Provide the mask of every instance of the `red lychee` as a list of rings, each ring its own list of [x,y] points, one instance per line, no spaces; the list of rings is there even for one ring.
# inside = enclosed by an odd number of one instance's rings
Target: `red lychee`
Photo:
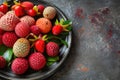
[[[4,68],[6,65],[6,61],[1,55],[0,57],[0,68]]]
[[[29,62],[30,66],[33,70],[37,70],[36,71],[41,69],[45,66],[46,62],[46,60],[42,53],[36,52],[34,53],[32,53],[29,57]]]
[[[53,57],[58,55],[59,53],[59,45],[57,43],[53,42],[49,42],[46,46],[46,51],[49,56]]]
[[[12,63],[11,68],[13,72],[13,73],[18,74],[23,74],[27,71],[28,67],[29,67],[28,62],[25,58],[16,58]]]
[[[8,47],[13,47],[13,46],[17,39],[18,39],[16,34],[13,32],[7,32],[3,34],[2,40],[3,44],[7,46]]]
[[[28,24],[23,22],[21,22],[17,24],[15,28],[15,32],[17,35],[18,36],[23,38],[27,36],[30,32],[30,28]]]

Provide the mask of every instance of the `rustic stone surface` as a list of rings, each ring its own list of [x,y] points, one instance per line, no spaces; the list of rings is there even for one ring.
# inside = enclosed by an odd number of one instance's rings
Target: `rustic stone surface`
[[[120,36],[119,38],[120,32],[120,3],[119,5],[120,1],[118,0],[43,0],[54,4],[55,5],[62,10],[69,19],[73,21],[73,37],[71,50],[67,59],[59,71],[49,78],[46,80],[119,80],[120,78]]]

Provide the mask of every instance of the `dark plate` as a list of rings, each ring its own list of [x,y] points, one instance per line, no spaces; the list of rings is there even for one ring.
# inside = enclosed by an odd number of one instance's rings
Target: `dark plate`
[[[13,74],[11,70],[6,68],[7,69],[1,70],[0,71],[0,77],[3,78],[7,79],[11,79],[14,80],[12,79],[19,80],[24,80],[29,79],[27,80],[40,79],[44,79],[50,76],[56,72],[57,70],[58,72],[58,70],[67,57],[67,56],[69,53],[70,48],[71,44],[72,33],[70,31],[69,34],[66,38],[67,44],[68,42],[68,47],[65,46],[61,47],[60,52],[60,59],[61,57],[60,61],[55,63],[51,66],[43,69],[43,70],[36,72],[30,70],[25,73],[27,74],[22,75],[18,76],[20,75],[15,75],[14,72]],[[38,0],[28,0],[34,3],[35,4],[42,4],[46,6],[52,6],[56,8],[57,10],[57,14],[56,18],[59,19],[63,18],[63,19],[67,20],[66,16],[65,16],[61,10],[54,5],[50,3],[44,1]]]

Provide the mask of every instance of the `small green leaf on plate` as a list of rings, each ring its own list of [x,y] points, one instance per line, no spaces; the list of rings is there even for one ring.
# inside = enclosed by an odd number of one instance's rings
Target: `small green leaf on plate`
[[[52,61],[53,62],[54,61],[55,62],[59,60],[59,56],[55,56],[57,57],[49,57],[48,56],[47,61]]]
[[[59,23],[58,19],[56,19],[55,24],[56,25],[60,24]]]
[[[61,39],[60,37],[54,36],[49,36],[48,39],[56,39],[60,40],[61,43],[65,45],[66,45],[67,48],[68,46],[68,45],[66,41]]]
[[[50,66],[51,66],[51,65],[59,60],[59,56],[55,56],[57,57],[47,57],[47,64],[45,65]]]
[[[3,55],[3,56],[7,62],[10,62],[12,58],[13,54],[13,52],[12,48],[8,48]]]
[[[8,48],[4,45],[0,45],[0,55],[2,56],[7,49]]]
[[[72,30],[72,26],[68,26],[66,29],[70,31]]]
[[[54,62],[49,61],[45,64],[48,66],[50,66],[54,63],[56,62]]]
[[[65,20],[67,21],[64,21],[62,25],[71,25],[73,23],[69,20]]]
[[[64,19],[61,19],[60,22],[61,26],[64,22]]]

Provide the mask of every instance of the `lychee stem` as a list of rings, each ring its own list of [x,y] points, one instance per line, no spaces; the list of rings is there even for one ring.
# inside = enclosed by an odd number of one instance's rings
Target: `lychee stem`
[[[47,35],[44,35],[42,38],[42,40],[46,41],[47,39],[48,41]]]

